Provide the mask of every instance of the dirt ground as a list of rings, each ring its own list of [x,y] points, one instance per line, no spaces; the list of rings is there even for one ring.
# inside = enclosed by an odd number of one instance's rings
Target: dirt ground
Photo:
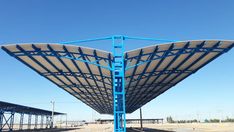
[[[143,125],[146,131],[148,129],[146,128],[157,129],[157,132],[161,132],[160,130],[162,130],[162,132],[173,132],[173,131],[180,132],[234,132],[234,123],[195,123],[177,124],[170,124],[164,123],[166,124],[145,124]],[[113,132],[113,124],[88,124],[90,125],[82,126],[81,125],[80,129],[69,131],[70,132]],[[139,127],[139,124],[128,124],[127,127]]]

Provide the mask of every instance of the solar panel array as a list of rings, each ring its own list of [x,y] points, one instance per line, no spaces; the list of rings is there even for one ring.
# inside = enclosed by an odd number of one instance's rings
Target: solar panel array
[[[38,73],[86,104],[100,113],[105,114],[113,114],[112,80],[112,74],[111,69],[113,61],[112,53],[104,51],[83,47],[71,45],[53,44],[14,44],[10,45],[2,46],[2,49]],[[234,45],[234,41],[210,41],[188,41],[171,43],[158,45],[154,45],[126,52],[125,55],[125,81],[126,103],[126,112],[131,113],[158,96],[207,64],[222,54],[231,49]]]
[[[51,116],[52,111],[45,110],[37,108],[30,107],[16,104],[6,102],[0,101],[0,111],[3,112],[3,111],[6,112],[20,113],[29,114],[42,115],[46,115]],[[65,113],[54,112],[54,115],[65,115]]]

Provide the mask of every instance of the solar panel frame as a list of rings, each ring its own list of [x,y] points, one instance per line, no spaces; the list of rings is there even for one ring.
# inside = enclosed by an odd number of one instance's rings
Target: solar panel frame
[[[86,104],[98,112],[104,114],[113,114],[112,76],[112,72],[111,69],[113,61],[112,53],[95,49],[94,49],[72,45],[54,44],[21,44],[5,45],[0,47],[5,51],[38,73]],[[126,69],[125,74],[126,110],[127,113],[131,113],[144,105],[181,81],[197,71],[204,66],[222,54],[231,49],[234,45],[234,41],[208,40],[201,40],[197,41],[187,41],[170,43],[158,45],[158,44],[130,51],[125,52],[125,65]]]

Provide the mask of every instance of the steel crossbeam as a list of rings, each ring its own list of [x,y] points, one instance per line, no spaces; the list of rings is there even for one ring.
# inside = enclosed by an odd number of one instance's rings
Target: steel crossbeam
[[[111,77],[100,74],[102,75],[99,75],[86,73],[74,72],[67,72],[61,71],[59,72],[46,72],[41,74],[44,76],[54,76],[52,75],[60,76],[64,76],[62,75],[68,76],[81,77],[85,76],[84,77],[88,79],[93,79],[94,77],[94,80],[98,81],[96,82],[101,82],[107,85],[110,85],[111,87],[112,83]],[[104,80],[108,80],[108,82],[106,81],[102,81]],[[100,78],[102,79],[99,79]]]
[[[152,72],[145,72],[144,74],[140,73],[142,74],[134,74],[133,76],[129,76],[125,77],[125,79],[129,79],[132,78],[132,81],[130,82],[140,81],[138,80],[144,79],[150,77],[156,76],[164,74],[168,74],[183,73],[193,73],[193,71],[189,70],[184,71],[186,70],[165,70],[163,71],[155,71],[151,73]],[[136,79],[135,77],[136,75]]]
[[[108,64],[109,60],[106,58],[98,56],[97,60],[90,60],[89,57],[97,57],[94,55],[87,54],[76,52],[60,51],[42,50],[34,45],[33,43],[32,45],[34,49],[34,50],[22,52],[23,51],[19,51],[11,52],[15,55],[13,56],[18,56],[18,57],[27,55],[28,56],[40,56],[44,57],[55,56],[61,58],[68,59],[76,61],[80,61],[86,63],[94,65],[99,66],[102,68],[106,69],[111,70],[111,68]],[[96,63],[100,61],[102,61],[106,62],[107,65],[105,66],[98,63]],[[48,49],[50,49],[52,48],[48,45],[47,44]]]
[[[127,67],[126,65],[125,69],[128,70],[135,67],[139,66],[152,61],[160,59],[167,57],[180,55],[187,54],[199,53],[214,52],[220,53],[221,52],[225,52],[225,49],[227,48],[212,47],[206,48],[208,47],[202,47],[198,48],[197,47],[193,48],[182,48],[185,50],[181,51],[181,49],[173,49],[168,52],[167,50],[157,51],[157,53],[148,53],[135,56],[128,58],[126,58],[127,63]],[[153,56],[153,58],[149,58],[145,60],[139,60],[138,58],[144,57],[145,56],[149,56],[147,55]],[[134,60],[136,60],[139,62],[135,64],[132,64],[130,63]],[[163,53],[167,52],[167,55],[163,54]]]

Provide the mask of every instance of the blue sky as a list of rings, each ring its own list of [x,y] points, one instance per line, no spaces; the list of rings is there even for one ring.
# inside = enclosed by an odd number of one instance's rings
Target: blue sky
[[[198,0],[194,1],[182,0],[173,1],[169,0],[130,0],[126,1],[102,0],[98,1],[88,0],[43,0],[28,0],[20,1],[0,0],[0,44],[31,42],[60,42],[83,39],[110,36],[116,34],[174,40],[220,39],[234,40],[234,1],[230,0]],[[166,92],[143,107],[144,118],[163,118],[170,115],[177,119],[221,117],[229,116],[234,118],[234,105],[233,101],[234,85],[234,49],[225,54],[179,84]],[[38,107],[46,109],[51,109],[50,100],[56,101],[55,111],[67,112],[70,120],[91,120],[94,118],[111,118],[111,116],[103,115],[93,112],[90,108],[56,86],[2,51],[0,49],[0,100],[5,101]],[[148,45],[152,45],[152,42],[133,42],[126,46],[128,50]],[[110,44],[91,43],[93,44],[83,45],[100,49],[109,50]],[[139,110],[126,117],[130,118],[138,118]]]

